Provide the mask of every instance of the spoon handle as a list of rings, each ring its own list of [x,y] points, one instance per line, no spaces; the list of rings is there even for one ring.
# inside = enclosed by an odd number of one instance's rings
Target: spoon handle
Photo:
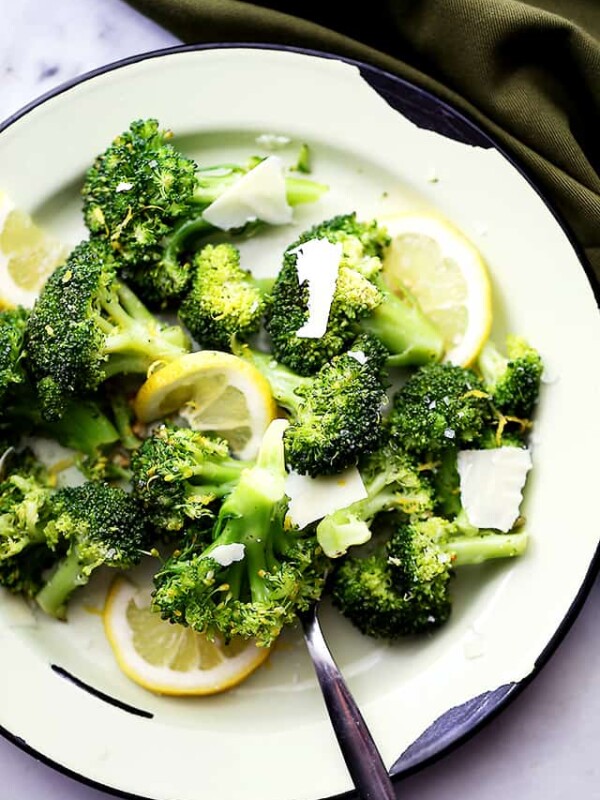
[[[307,645],[337,739],[349,772],[360,797],[364,800],[397,800],[393,785],[377,748],[356,703],[349,690],[330,652],[319,623],[316,610],[301,618]]]

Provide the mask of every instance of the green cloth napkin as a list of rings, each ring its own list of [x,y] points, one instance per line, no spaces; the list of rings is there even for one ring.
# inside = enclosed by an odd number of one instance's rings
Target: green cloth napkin
[[[134,6],[189,43],[234,42],[278,43],[327,51],[371,63],[414,82],[471,115],[534,175],[538,183],[568,221],[600,281],[600,0],[380,0],[363,3],[303,2],[299,0],[253,4],[236,0],[128,0]]]

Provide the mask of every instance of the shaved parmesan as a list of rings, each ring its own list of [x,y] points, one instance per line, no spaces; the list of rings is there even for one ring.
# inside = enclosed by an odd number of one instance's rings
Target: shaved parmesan
[[[312,478],[293,472],[289,474],[286,484],[286,493],[290,500],[288,511],[288,517],[291,522],[301,528],[333,512],[346,507],[355,502],[365,499],[367,495],[360,473],[356,467],[352,467],[337,475]]]
[[[342,243],[332,243],[325,239],[313,239],[304,243],[290,252],[296,254],[296,267],[299,283],[307,282],[309,294],[308,301],[308,318],[295,334],[300,338],[321,338],[326,331],[332,302],[334,296],[342,253]]]
[[[245,545],[240,543],[230,543],[232,544],[219,545],[209,552],[206,557],[215,561],[222,566],[225,567],[229,566],[233,563],[243,560],[245,553]]]
[[[367,362],[368,358],[364,352],[360,351],[348,351],[347,355],[355,359],[359,364],[363,365]]]
[[[292,220],[292,210],[287,202],[284,169],[281,159],[276,156],[269,156],[222,193],[203,213],[204,219],[216,227],[225,230],[241,227],[251,221],[261,220],[273,225],[289,224]]]
[[[469,450],[459,452],[457,464],[460,479],[461,501],[470,523],[479,528],[493,528],[507,533],[512,527],[518,516],[527,474],[532,465],[530,451],[514,447],[501,447],[488,450]]]

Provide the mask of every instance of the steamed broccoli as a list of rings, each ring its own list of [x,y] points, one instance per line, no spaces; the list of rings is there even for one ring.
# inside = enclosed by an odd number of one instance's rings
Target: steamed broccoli
[[[299,374],[311,375],[333,357],[346,349],[358,333],[366,331],[379,339],[391,354],[390,363],[397,365],[416,365],[439,359],[443,349],[442,337],[407,292],[402,299],[388,289],[381,276],[382,258],[390,241],[386,231],[374,222],[359,222],[354,214],[335,217],[312,228],[300,236],[285,252],[282,268],[275,282],[267,311],[266,326],[271,337],[274,356]],[[307,282],[299,283],[296,265],[298,255],[297,250],[303,243],[321,238],[342,245],[342,258],[325,334],[319,338],[303,338],[296,335],[308,318],[309,288]]]
[[[327,555],[334,558],[344,554],[350,546],[364,543],[371,538],[370,522],[381,512],[394,510],[412,518],[417,518],[433,514],[434,498],[431,486],[415,459],[390,442],[363,460],[360,466],[361,475],[367,494],[366,498],[325,516],[318,525],[316,531],[317,539]]]
[[[2,406],[0,413],[0,428],[13,442],[17,442],[20,436],[36,433],[55,439],[61,444],[92,456],[102,448],[118,441],[119,436],[113,424],[96,402],[88,401],[76,403],[70,402],[63,418],[54,422],[46,422],[42,417],[37,398],[27,371],[27,358],[25,348],[25,338],[29,315],[27,309],[18,308],[0,311],[0,402]]]
[[[543,364],[539,353],[526,342],[522,337],[508,336],[506,340],[506,356],[502,355],[494,343],[489,340],[484,346],[478,358],[477,366],[482,376],[483,382],[492,399],[494,406],[504,415],[527,419],[531,417],[539,396],[541,375],[543,371]]]
[[[313,377],[300,377],[276,362],[270,356],[247,350],[243,351],[270,382],[274,396],[278,403],[290,412],[292,423],[285,433],[286,457],[291,467],[300,473],[312,476],[335,473],[355,463],[360,455],[371,451],[379,445],[382,423],[382,409],[387,401],[383,367],[386,356],[385,348],[374,339],[366,335],[358,338],[347,352],[335,357]]]
[[[57,565],[36,597],[37,603],[47,614],[60,618],[65,618],[68,601],[74,590],[88,582],[93,571],[102,565],[122,569],[130,568],[139,562],[147,537],[146,522],[135,500],[122,489],[99,483],[89,482],[81,486],[61,489],[53,495],[48,520],[45,525],[44,532],[47,539],[68,542],[67,554]]]
[[[471,370],[448,364],[433,364],[424,366],[415,372],[395,395],[389,419],[390,430],[393,437],[403,448],[413,453],[437,455],[445,450],[475,443],[491,422],[493,415],[489,399],[480,380]]]
[[[334,605],[364,633],[374,637],[391,639],[432,630],[446,622],[451,612],[450,581],[454,569],[467,564],[478,564],[491,559],[516,557],[526,550],[528,538],[526,532],[505,534],[475,529],[462,518],[451,521],[437,517],[397,524],[388,540],[367,557],[353,554],[345,559],[334,575],[332,591]]]
[[[287,423],[283,420],[274,420],[265,434],[255,466],[243,471],[238,483],[222,504],[215,524],[212,543],[202,551],[194,541],[167,561],[155,577],[154,607],[164,619],[189,626],[212,637],[219,636],[227,640],[236,635],[256,639],[260,646],[270,646],[284,625],[293,621],[297,612],[307,609],[322,593],[327,562],[322,555],[314,539],[286,526],[284,519],[286,511],[283,435]]]
[[[428,585],[414,587],[409,593],[399,591],[394,584],[388,559],[387,546],[382,544],[378,549],[366,557],[348,556],[334,573],[331,588],[333,603],[362,633],[376,638],[393,639],[434,629],[445,623],[449,617],[451,608],[446,582],[440,579]]]
[[[23,363],[24,355],[24,344],[26,328],[29,314],[26,309],[19,307],[0,311],[0,404],[4,405],[10,392],[14,391],[16,387],[26,382],[27,378]]]
[[[128,130],[116,138],[104,153],[97,158],[87,174],[82,191],[84,219],[92,235],[109,240],[121,265],[134,277],[139,276],[140,289],[146,287],[147,299],[177,296],[185,289],[189,277],[187,266],[179,263],[176,252],[171,252],[164,242],[173,238],[175,226],[192,214],[196,166],[193,161],[177,151],[169,142],[172,132],[159,130],[158,121],[149,119],[133,122]]]
[[[93,236],[109,240],[118,262],[141,296],[149,303],[165,304],[180,297],[190,281],[190,264],[184,255],[198,240],[215,229],[202,217],[202,211],[257,163],[253,160],[247,168],[233,165],[222,165],[198,171],[195,162],[178,151],[170,142],[173,135],[169,130],[160,130],[158,121],[154,119],[134,121],[127,131],[118,136],[88,171],[82,191],[85,222]],[[288,179],[288,201],[291,205],[317,200],[325,188],[309,180]]]
[[[240,252],[231,244],[205,245],[194,259],[194,271],[190,291],[185,297],[179,309],[179,318],[198,342],[205,347],[230,350],[233,335],[239,341],[245,341],[259,329],[265,309],[265,283],[254,280],[250,273],[240,268]]]
[[[34,545],[47,543],[52,548],[57,544],[57,538],[45,534],[44,521],[49,505],[52,488],[52,479],[42,464],[38,462],[30,451],[26,450],[19,453],[10,451],[5,453],[2,459],[2,479],[0,483],[0,562],[14,557]]]
[[[67,399],[91,394],[107,377],[124,373],[145,373],[154,362],[171,360],[189,351],[189,343],[180,326],[168,326],[158,321],[145,307],[127,286],[116,278],[114,260],[104,241],[85,241],[75,248],[64,265],[56,269],[46,283],[30,315],[26,333],[26,345],[30,367],[35,380],[44,417],[49,420],[60,418],[64,413]]]
[[[209,521],[212,516],[210,509],[216,499],[222,498],[232,491],[242,472],[250,463],[234,459],[230,456],[228,446],[224,440],[207,437],[200,432],[187,428],[163,425],[155,429],[151,435],[132,456],[132,480],[134,492],[151,524],[165,533],[199,528],[192,523]]]

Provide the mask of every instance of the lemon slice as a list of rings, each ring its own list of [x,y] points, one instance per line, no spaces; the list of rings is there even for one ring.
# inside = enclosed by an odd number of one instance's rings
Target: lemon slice
[[[207,350],[186,355],[153,372],[140,389],[134,403],[135,412],[142,422],[151,422],[177,412],[196,430],[216,433],[228,440],[233,453],[241,459],[250,459],[256,456],[264,432],[276,415],[276,407],[269,383],[252,364],[232,354]]]
[[[8,308],[20,305],[28,308],[32,307],[46,279],[66,257],[68,250],[63,244],[34,224],[29,215],[17,208],[6,194],[0,190],[0,308]]]
[[[440,217],[416,213],[383,218],[379,220],[387,229],[393,241],[384,259],[384,278],[392,290],[406,287],[418,300],[424,313],[432,320],[442,334],[446,345],[444,360],[458,365],[467,366],[474,361],[489,334],[492,318],[490,281],[485,263],[480,253],[457,229]]]
[[[166,622],[150,609],[151,590],[149,586],[140,588],[124,578],[117,578],[109,591],[103,614],[105,632],[120,668],[132,680],[143,687],[158,694],[183,696],[215,694],[226,690],[240,683],[266,660],[270,652],[268,648],[258,647],[253,640],[233,639],[228,645],[216,640],[212,642],[188,628]]]

